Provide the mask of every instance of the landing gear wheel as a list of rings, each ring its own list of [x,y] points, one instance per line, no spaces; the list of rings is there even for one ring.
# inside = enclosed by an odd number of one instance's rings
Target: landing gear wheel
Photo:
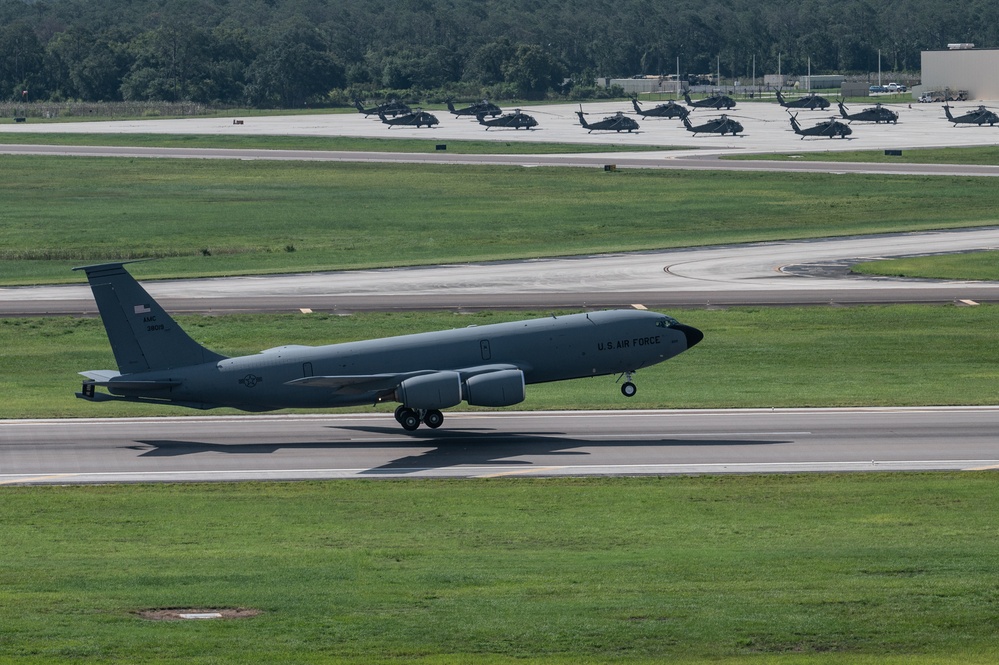
[[[409,408],[404,405],[400,405],[395,409],[394,416],[395,418],[401,425],[402,421],[402,414]]]
[[[432,409],[427,411],[423,419],[423,423],[432,429],[438,428],[444,423],[444,415],[440,410]]]
[[[399,415],[399,421],[403,428],[408,431],[414,431],[418,429],[421,423],[421,420],[418,413],[411,409],[407,408]]]
[[[637,392],[637,388],[635,384],[629,381],[625,383],[621,386],[621,391],[624,396],[629,398],[634,396]]]

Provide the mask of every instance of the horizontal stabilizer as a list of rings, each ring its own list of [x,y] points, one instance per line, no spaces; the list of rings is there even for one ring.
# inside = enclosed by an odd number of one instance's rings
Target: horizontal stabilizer
[[[146,391],[173,388],[181,385],[180,381],[167,380],[145,381],[123,380],[114,380],[110,381],[94,381],[93,385],[112,388],[119,390]]]
[[[122,375],[118,372],[113,370],[91,370],[87,371],[79,372],[79,374],[88,378],[95,382],[104,382],[109,381],[114,378]]]

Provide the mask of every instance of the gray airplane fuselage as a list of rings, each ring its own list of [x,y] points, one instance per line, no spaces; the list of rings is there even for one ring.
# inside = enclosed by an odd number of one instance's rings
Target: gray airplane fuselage
[[[632,371],[666,360],[686,350],[701,338],[687,340],[694,330],[658,313],[636,310],[616,310],[552,317],[322,346],[282,346],[256,354],[196,365],[127,375],[130,381],[166,381],[174,385],[168,390],[169,401],[212,406],[226,406],[255,411],[290,407],[317,408],[373,403],[384,389],[378,387],[353,393],[287,383],[313,376],[335,375],[340,376],[451,370],[468,373],[505,365],[523,370],[524,384],[530,384]],[[117,390],[111,383],[110,392],[126,396],[136,394],[134,389]]]
[[[85,377],[77,397],[94,402],[123,401],[168,404],[204,410],[224,406],[249,411],[265,411],[284,408],[324,408],[394,401],[399,403],[394,416],[402,427],[412,432],[422,424],[433,429],[443,425],[443,410],[465,402],[472,406],[503,407],[523,402],[528,384],[621,373],[626,379],[619,389],[626,398],[637,392],[631,373],[679,354],[700,342],[704,334],[665,315],[641,309],[623,309],[534,319],[321,346],[285,345],[242,357],[226,357],[193,340],[126,270],[121,262],[80,267],[87,275],[119,369],[115,370],[88,370],[80,373]]]

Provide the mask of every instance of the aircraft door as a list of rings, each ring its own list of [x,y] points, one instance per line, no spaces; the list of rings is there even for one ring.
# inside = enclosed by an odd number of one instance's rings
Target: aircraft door
[[[490,344],[489,340],[480,340],[480,350],[482,359],[487,361],[491,359],[491,353]]]
[[[309,377],[313,376],[313,368],[311,362],[305,362],[302,367],[303,377]]]

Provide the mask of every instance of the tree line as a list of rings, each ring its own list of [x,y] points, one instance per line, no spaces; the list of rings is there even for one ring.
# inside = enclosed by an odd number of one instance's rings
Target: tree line
[[[742,79],[780,71],[785,74],[856,73],[883,71],[917,71],[922,50],[944,48],[950,41],[996,46],[999,29],[999,4],[988,0],[902,0],[888,3],[865,0],[596,0],[584,4],[559,0],[63,0],[0,0],[0,97],[38,101],[190,101],[208,104],[294,108],[389,95],[425,97],[443,96],[541,99],[547,95],[587,96],[595,78],[661,74],[721,72],[723,79]]]

